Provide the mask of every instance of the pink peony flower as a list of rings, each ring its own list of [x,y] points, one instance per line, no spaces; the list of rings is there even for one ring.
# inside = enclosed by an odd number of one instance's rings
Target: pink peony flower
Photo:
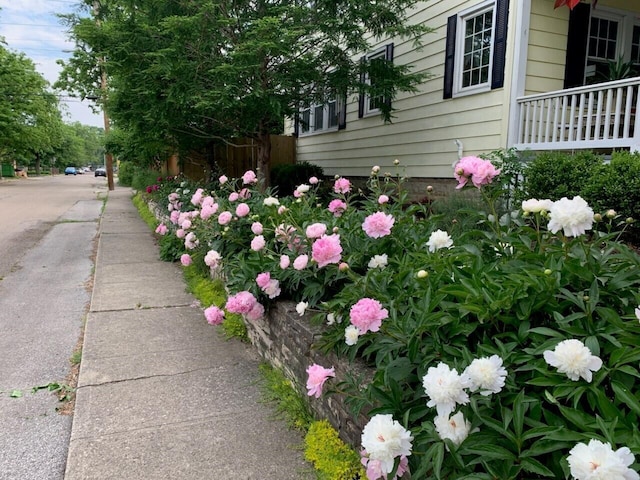
[[[335,199],[330,202],[328,206],[328,210],[336,217],[340,217],[347,207],[347,204],[343,201],[339,199]]]
[[[263,233],[263,225],[259,222],[254,222],[251,227],[251,230],[254,235],[259,235]]]
[[[279,281],[275,279],[270,279],[269,281],[262,290],[268,297],[272,299],[280,295],[281,291],[281,289],[279,285]]]
[[[315,241],[312,246],[312,259],[317,262],[318,267],[323,267],[329,264],[335,264],[340,262],[341,258],[342,248],[340,244],[340,236],[336,234],[329,235],[331,236],[324,235]]]
[[[242,291],[238,293],[229,297],[228,298],[225,307],[226,310],[232,313],[245,314],[249,313],[258,303],[256,299],[253,294],[247,291]]]
[[[190,250],[194,249],[199,245],[199,241],[196,237],[195,233],[191,232],[186,235],[185,240],[185,247]]]
[[[176,236],[181,239],[185,237],[186,233],[186,232],[181,228],[176,231]]]
[[[369,237],[374,238],[380,238],[390,234],[395,221],[394,217],[392,215],[381,212],[377,212],[366,217],[362,225],[362,228]]]
[[[187,219],[186,219],[182,222],[181,227],[185,230],[189,230],[187,229],[191,228],[192,224],[191,220]]]
[[[242,177],[243,183],[243,184],[247,185],[248,184],[253,184],[257,182],[257,177],[254,171],[249,170],[244,173]]]
[[[225,175],[223,175],[219,177],[219,182],[222,186],[224,184],[228,181],[228,177]]]
[[[228,211],[223,211],[218,217],[218,223],[221,225],[226,225],[231,221],[232,217],[232,213]]]
[[[170,214],[170,219],[171,223],[176,224],[177,224],[179,218],[180,212],[177,210],[173,210]]]
[[[216,306],[211,306],[204,310],[204,314],[207,321],[211,325],[220,325],[223,321],[225,315],[224,311]]]
[[[256,235],[251,242],[251,249],[254,251],[258,251],[262,250],[265,246],[266,242],[263,235]]]
[[[219,266],[219,263],[222,258],[220,254],[218,252],[214,250],[209,250],[204,259],[205,264],[214,270]]]
[[[474,156],[468,156],[460,159],[454,168],[454,175],[458,182],[457,190],[463,188],[471,180],[474,185],[479,188],[492,182],[493,178],[499,174],[500,170],[495,168],[491,162]]]
[[[282,255],[280,258],[280,263],[279,261],[280,268],[284,270],[285,269],[289,267],[290,263],[290,257],[286,255]]]
[[[335,377],[335,371],[333,367],[329,369],[323,367],[317,364],[313,364],[307,368],[308,379],[307,380],[306,387],[308,391],[308,396],[314,396],[318,399],[321,395],[323,386],[327,379],[331,377]]]
[[[362,298],[350,308],[350,318],[351,324],[357,327],[361,334],[367,333],[369,331],[375,332],[379,331],[383,319],[388,318],[388,312],[377,300],[369,298]]]
[[[259,303],[256,302],[256,303],[250,311],[245,315],[248,320],[254,321],[258,320],[264,316],[264,312],[265,312],[264,306]]]
[[[277,213],[280,215],[284,214],[289,209],[286,206],[282,205],[278,207]]]
[[[236,215],[239,217],[244,217],[249,214],[250,210],[250,207],[245,203],[240,203],[236,208]]]
[[[386,195],[380,195],[378,198],[378,203],[380,204],[384,204],[389,202],[389,197]]]
[[[317,177],[313,176],[308,179],[309,184],[314,185],[318,184],[319,180]]]
[[[350,181],[344,178],[338,178],[334,183],[334,192],[339,193],[345,194],[349,192],[351,189],[351,185]]]
[[[192,259],[190,255],[185,253],[186,254],[182,254],[180,258],[181,264],[186,267],[192,264]]]
[[[155,233],[159,234],[160,235],[164,235],[168,232],[168,228],[167,227],[164,223],[160,223],[156,229],[155,228]]]
[[[204,190],[202,188],[198,188],[194,194],[191,198],[191,203],[196,206],[202,205],[201,204],[203,197]]]
[[[271,280],[270,273],[268,272],[263,272],[259,274],[258,274],[256,278],[256,282],[258,286],[262,289],[263,289],[268,285],[270,280]]]
[[[251,194],[250,190],[246,188],[242,188],[238,193],[240,199],[244,199],[245,200],[251,198]]]
[[[327,230],[327,226],[322,223],[316,223],[309,225],[306,229],[306,236],[311,239],[318,238],[325,234]]]
[[[237,192],[233,192],[229,195],[228,199],[230,202],[234,202],[238,200],[239,199],[239,195]]]
[[[302,270],[307,267],[308,261],[308,255],[302,254],[304,255],[300,255],[293,261],[293,266],[295,270]]]
[[[207,204],[205,205],[203,200],[203,204],[201,209],[200,216],[203,220],[206,220],[216,213],[219,207],[217,203]],[[206,198],[210,198],[212,197],[208,197]]]

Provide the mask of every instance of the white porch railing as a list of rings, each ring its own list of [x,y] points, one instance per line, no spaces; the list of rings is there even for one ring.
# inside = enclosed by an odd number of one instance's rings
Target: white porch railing
[[[633,78],[521,97],[517,99],[518,123],[517,136],[513,146],[520,150],[528,149],[535,150],[597,149],[629,148],[633,151],[640,150],[640,123],[636,129],[636,112],[640,112],[640,77]]]

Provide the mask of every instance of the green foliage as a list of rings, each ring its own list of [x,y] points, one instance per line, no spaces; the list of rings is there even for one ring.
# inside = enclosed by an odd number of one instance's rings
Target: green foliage
[[[139,193],[133,196],[132,201],[138,210],[139,214],[152,231],[158,226],[158,222],[155,216],[151,211],[142,196]]]
[[[165,235],[160,238],[159,242],[160,248],[160,258],[164,261],[171,262],[175,262],[179,261],[181,256],[184,252],[184,242],[180,239],[173,235]]]
[[[323,170],[320,166],[314,165],[307,162],[302,162],[294,164],[285,164],[274,167],[271,171],[271,183],[273,191],[281,196],[290,196],[298,185],[308,183],[309,179],[314,176],[320,180],[324,177]]]
[[[122,186],[126,186],[131,187],[133,183],[133,180],[135,172],[135,166],[129,162],[121,161],[120,164],[118,174],[118,184]]]
[[[571,198],[581,192],[602,163],[602,157],[588,151],[571,154],[562,152],[547,152],[539,154],[527,166],[524,172],[525,176],[525,184],[526,198],[530,198],[558,200],[563,197]]]
[[[325,420],[319,420],[312,423],[305,438],[305,459],[313,464],[318,473],[318,478],[322,480],[346,480],[367,479],[366,474],[360,462],[360,456],[340,439],[336,430]]]
[[[423,72],[413,72],[412,66],[379,60],[359,60],[363,55],[372,51],[380,38],[391,38],[420,45],[423,35],[431,30],[422,22],[411,24],[408,20],[416,0],[398,0],[391,2],[347,1],[333,2],[301,2],[294,0],[279,2],[239,2],[227,0],[219,2],[172,2],[112,0],[98,3],[93,19],[75,15],[66,16],[72,37],[78,46],[69,60],[64,62],[59,86],[85,97],[99,91],[100,64],[109,72],[109,95],[104,105],[119,128],[113,151],[136,163],[148,165],[173,153],[202,149],[219,138],[250,137],[258,144],[260,172],[269,171],[268,134],[281,132],[284,117],[292,117],[303,104],[326,102],[339,97],[350,98],[361,93],[392,99],[402,92],[413,92],[426,76]],[[389,122],[393,114],[390,103],[381,102],[381,116]],[[376,82],[361,81],[367,75],[375,76]]]
[[[262,394],[265,401],[274,403],[278,416],[284,420],[290,428],[306,431],[313,422],[313,417],[306,401],[296,389],[288,378],[279,370],[268,364],[265,363],[260,365],[259,369],[263,378],[262,389]]]
[[[132,177],[131,187],[136,190],[141,191],[146,191],[147,187],[156,183],[160,173],[154,170],[149,170],[140,168],[136,168]]]

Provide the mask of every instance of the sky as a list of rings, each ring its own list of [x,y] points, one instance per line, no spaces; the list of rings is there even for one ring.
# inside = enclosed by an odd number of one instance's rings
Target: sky
[[[62,25],[55,14],[76,12],[79,2],[72,0],[0,0],[0,37],[4,38],[6,48],[13,51],[22,52],[34,62],[37,71],[52,84],[57,80],[61,67],[55,63],[57,59],[67,60],[71,55],[70,51],[74,50],[74,44],[67,39],[66,27]],[[83,101],[66,97],[61,100],[61,110],[64,121],[68,123],[79,122],[86,125],[104,127],[103,117],[101,113],[94,114],[90,108],[91,102],[87,100]]]

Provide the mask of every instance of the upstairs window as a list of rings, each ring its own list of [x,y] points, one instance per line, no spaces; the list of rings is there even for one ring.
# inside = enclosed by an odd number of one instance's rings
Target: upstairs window
[[[361,82],[366,85],[375,86],[377,81],[375,72],[376,70],[377,62],[393,62],[393,44],[391,43],[382,48],[371,53],[362,58],[362,62],[369,62],[368,72],[361,75]],[[373,96],[366,92],[360,95],[359,102],[359,117],[362,117],[380,113],[382,104],[388,104],[390,107],[391,99],[381,95]]]
[[[508,0],[490,0],[452,16],[448,18],[445,58],[444,88],[443,97],[448,98],[456,96],[486,91],[502,87],[504,83],[504,78]]]

